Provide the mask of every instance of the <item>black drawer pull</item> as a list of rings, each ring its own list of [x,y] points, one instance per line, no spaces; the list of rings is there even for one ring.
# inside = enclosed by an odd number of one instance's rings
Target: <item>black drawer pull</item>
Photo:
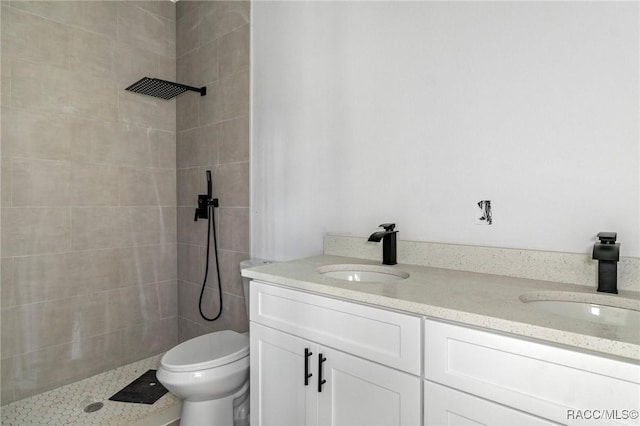
[[[309,382],[309,378],[313,377],[312,376],[312,375],[309,371],[309,357],[314,354],[308,349],[310,348],[305,348],[305,375],[304,382],[305,386],[308,386]]]
[[[318,359],[319,363],[319,369],[318,392],[322,392],[322,385],[326,383],[326,381],[323,377],[323,363],[327,360],[326,357],[325,358],[321,352]]]

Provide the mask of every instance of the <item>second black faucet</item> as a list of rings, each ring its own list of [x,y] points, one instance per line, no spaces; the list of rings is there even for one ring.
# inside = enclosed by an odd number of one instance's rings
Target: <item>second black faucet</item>
[[[397,264],[397,242],[396,235],[398,231],[394,230],[396,225],[393,223],[386,223],[379,225],[385,230],[375,232],[369,236],[368,241],[371,242],[378,242],[383,241],[383,264],[388,265],[393,265]]]

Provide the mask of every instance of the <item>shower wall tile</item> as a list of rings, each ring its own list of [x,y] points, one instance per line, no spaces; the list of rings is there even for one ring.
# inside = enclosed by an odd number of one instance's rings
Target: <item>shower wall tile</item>
[[[102,335],[110,331],[107,327],[108,309],[108,292],[99,292],[72,298],[70,305],[72,310],[70,314],[73,332],[71,337],[71,341],[76,341],[90,337]]]
[[[34,63],[17,60],[12,60],[11,65],[11,96],[9,100],[9,104],[16,107],[38,111],[71,113],[87,117],[100,118],[106,121],[116,121],[118,114],[118,104],[117,89],[115,83],[107,80],[53,66]]]
[[[67,284],[66,288],[68,296],[78,296],[100,292],[121,287],[123,285],[120,258],[120,249],[103,249],[99,250],[76,251],[64,254],[64,266],[66,270],[66,274]]]
[[[119,168],[119,176],[114,176],[114,181],[117,185],[119,180],[120,194],[120,199],[119,201],[121,206],[166,206],[175,205],[176,193],[176,171],[169,169],[165,170],[134,168],[123,168]]]
[[[217,80],[218,78],[218,48],[216,42],[210,42],[191,51],[180,58],[177,68],[177,74],[183,83],[197,87],[201,87]]]
[[[171,131],[175,129],[176,118],[175,111],[175,100],[164,100],[125,91],[118,92],[119,112],[119,119],[121,122],[148,128],[153,128]]]
[[[116,367],[121,360],[120,339],[120,333],[108,334],[66,344],[54,346],[19,356],[15,358],[15,399],[20,399],[73,382],[85,376],[81,372],[87,372],[88,376]]]
[[[0,157],[0,205],[7,207],[11,207],[11,162],[10,158],[4,157]]]
[[[126,234],[123,224],[124,222],[124,213],[122,209],[115,207],[73,207],[71,210],[71,246],[72,250],[88,250],[104,248],[114,248],[129,245],[131,240],[131,236]]]
[[[69,32],[69,44],[68,49],[69,67],[77,72],[87,73],[93,76],[106,79],[112,79],[114,75],[115,46],[110,37],[79,29],[71,28]]]
[[[196,284],[180,282],[178,285],[180,317],[199,325],[209,332],[227,329],[231,329],[240,332],[248,331],[248,323],[246,317],[244,299],[233,294],[223,293],[223,312],[219,319],[214,322],[208,322],[200,316],[198,306],[201,288]],[[203,311],[209,318],[217,315],[219,307],[219,298],[217,288],[206,287],[204,294],[202,304]]]
[[[178,262],[179,280],[194,283],[202,283],[204,276],[204,272],[206,252],[206,247],[184,244],[178,244]]]
[[[0,356],[3,359],[29,352],[31,348],[30,345],[30,316],[27,308],[23,306],[16,306],[14,307],[4,308],[0,309]]]
[[[35,63],[41,63],[53,65],[60,67],[67,67],[69,50],[69,43],[71,36],[69,27],[47,19],[20,11],[10,6],[2,9],[2,18],[1,33],[3,40],[3,56],[19,59]]]
[[[15,373],[14,358],[7,358],[1,360],[0,365],[0,405],[4,405],[15,401],[14,388],[15,387],[14,380]]]
[[[14,158],[11,164],[11,184],[12,206],[16,207],[29,206],[62,206],[69,205],[70,197],[70,168],[68,162]]]
[[[177,148],[178,258],[178,330],[180,341],[205,333],[226,328],[247,330],[239,266],[239,261],[249,258],[249,162],[249,20],[250,2],[199,2],[178,2],[176,10],[178,21],[177,71],[178,79],[187,81],[196,86],[207,84],[207,96],[180,97],[177,101]],[[204,271],[204,256],[206,252],[206,224],[192,219],[198,195],[206,191],[204,171],[208,169],[214,172],[214,196],[220,200],[220,209],[216,210],[216,228],[218,232],[220,266],[223,290],[223,312],[221,318],[211,324],[200,317],[197,304]],[[211,269],[204,295],[207,315],[215,315],[218,301],[217,278]],[[210,262],[215,262],[213,250],[210,254]]]
[[[248,252],[240,252],[221,249],[219,253],[219,258],[221,266],[221,274],[223,278],[223,292],[231,294],[244,298],[244,292],[242,284],[242,278],[240,272],[239,263],[250,258]]]
[[[172,244],[145,246],[129,247],[118,250],[119,259],[120,281],[123,286],[127,286],[174,280],[177,278],[176,266],[177,262],[177,247],[175,243]]]
[[[221,208],[219,216],[220,218],[220,234],[219,245],[221,249],[243,252],[249,252],[249,208]]]
[[[178,341],[178,328],[175,316],[170,318],[162,319],[157,321],[149,322],[136,327],[130,327],[122,331],[122,359],[123,363],[130,363],[167,350],[176,345]]]
[[[186,13],[181,15],[176,24],[176,30],[181,36],[176,39],[176,55],[179,58],[198,47],[200,45],[199,32],[197,29],[200,24],[201,19],[198,2],[184,2],[187,3],[191,3],[191,9]],[[181,9],[185,8],[177,7]]]
[[[201,288],[199,284],[179,280],[178,283],[178,310],[179,316],[195,323],[201,323],[203,326],[207,323],[200,317],[198,305]],[[214,315],[217,313],[210,304],[210,289],[207,288],[203,297],[203,309],[207,315]]]
[[[249,207],[249,162],[241,163],[221,164],[216,171],[216,177],[218,184],[218,195],[220,199],[221,206],[228,207]]]
[[[171,281],[161,282],[157,284],[157,288],[159,301],[160,314],[160,318],[164,319],[173,317],[175,323],[178,312],[178,309],[176,301],[178,300],[177,280],[173,280]]]
[[[175,2],[163,0],[156,1],[158,4],[158,14],[163,17],[175,22],[176,18],[176,6]]]
[[[132,124],[122,124],[118,129],[118,152],[120,156],[117,163],[122,166],[143,167],[159,167],[159,163],[162,155],[162,160],[168,168],[175,168],[175,162],[171,164],[166,164],[166,157],[175,158],[175,133],[171,131],[166,131],[137,126]],[[170,154],[166,153],[169,147],[174,153]],[[159,152],[162,148],[163,152]],[[164,145],[171,145],[168,147]]]
[[[72,122],[70,141],[71,148],[70,151],[70,159],[75,162],[82,163],[118,164],[123,154],[121,153],[122,149],[122,141],[119,139],[118,128],[111,123],[94,120],[77,119]]]
[[[164,57],[158,57],[158,70],[156,74],[158,78],[170,81],[178,81],[177,78],[176,63],[175,59],[171,59]]]
[[[0,308],[8,307],[15,305],[15,293],[13,277],[13,258],[2,258],[0,261]]]
[[[175,51],[176,47],[175,38],[175,22],[169,19],[163,18],[148,11],[131,2],[117,2],[118,24],[118,40],[122,42],[139,46],[158,54],[169,57],[175,57]]]
[[[211,87],[207,85],[207,95],[203,97],[195,96],[179,96],[176,100],[176,127],[178,131],[187,130],[196,127],[198,124],[199,111],[201,99],[209,98],[211,94]],[[180,79],[179,74],[177,79]]]
[[[250,1],[232,1],[203,2],[200,13],[202,17],[202,22],[200,26],[200,39],[202,44],[212,40],[217,39],[238,28],[249,23],[250,19]]]
[[[14,296],[16,304],[21,305],[34,303],[58,299],[67,295],[67,286],[69,276],[64,254],[55,254],[53,255],[27,256],[14,258],[13,269]]]
[[[178,212],[177,239],[178,243],[194,245],[205,246],[207,239],[207,234],[208,220],[202,219],[194,222],[194,217],[195,207],[192,206],[188,207],[178,207]]]
[[[219,41],[219,58],[220,78],[224,78],[230,75],[249,69],[250,53],[249,25],[245,25],[223,36]]]
[[[228,328],[238,332],[245,332],[249,330],[248,320],[245,306],[244,297],[241,296],[229,295],[225,293],[226,298],[223,310],[223,314]]]
[[[56,160],[69,160],[70,156],[73,128],[75,124],[73,119],[66,115],[49,113],[36,113],[29,111],[19,110],[3,107],[1,111],[2,117],[2,154],[6,157],[14,157]]]
[[[108,36],[115,39],[116,33],[116,6],[115,2],[104,1],[84,2],[80,1],[68,2],[36,1],[24,0],[13,0],[10,7],[27,12],[58,22],[71,25]]]
[[[126,360],[165,350],[177,342],[177,316],[176,103],[126,92],[124,88],[145,76],[176,79],[175,40],[175,2],[86,2],[2,1],[0,49],[2,53],[1,159],[2,206],[0,243],[1,259],[2,374],[12,378],[2,377],[2,404],[56,387],[120,365]],[[154,329],[155,341],[148,339],[149,331]],[[197,109],[192,118],[197,124]]]
[[[198,125],[202,126],[219,122],[221,118],[224,99],[222,99],[223,94],[219,82],[215,82],[207,84],[207,95],[199,98],[198,110]]]
[[[214,165],[218,163],[218,133],[216,125],[208,125],[181,132],[178,132],[176,144],[177,166],[179,168]]]
[[[199,9],[203,4],[208,2],[202,1],[186,1],[182,3],[178,2],[176,4],[176,19],[180,19],[197,9]],[[185,30],[179,31],[180,36],[185,32],[192,31],[195,29],[190,28]]]
[[[159,6],[157,1],[134,0],[129,0],[128,3],[133,6],[137,7],[144,10],[157,15],[159,14]]]
[[[175,61],[172,59],[168,59],[160,55],[137,46],[121,42],[115,43],[114,64],[115,74],[119,87],[125,88],[146,76],[153,78],[158,70],[160,60],[165,59],[169,64],[173,63],[175,73]]]
[[[250,158],[250,136],[249,131],[250,125],[248,117],[241,117],[241,118],[225,121],[219,124],[219,153],[220,163],[248,162]]]
[[[206,170],[211,170],[214,183],[214,190],[218,191],[215,195],[219,195],[219,190],[220,186],[216,181],[217,177],[213,168],[201,167],[195,167],[197,168],[179,169],[177,171],[177,206],[197,206],[197,194],[207,194]]]
[[[127,236],[122,240],[130,245],[166,244],[175,242],[177,237],[177,217],[175,207],[130,207],[124,209],[123,226],[122,233]]]
[[[178,330],[179,344],[185,341],[199,336],[210,332],[211,331],[201,325],[191,321],[183,317],[178,317]]]
[[[82,163],[73,163],[71,167],[70,178],[71,186],[69,204],[73,206],[112,206],[118,204],[119,194],[118,180],[119,168],[113,166]]]
[[[151,133],[152,137],[152,167],[171,169],[175,174],[176,164],[176,132],[171,131],[156,131]]]
[[[155,285],[139,285],[137,286],[127,287],[108,292],[107,313],[106,327],[112,331],[125,329],[124,328],[142,324],[146,322],[159,320],[160,316],[159,305],[157,293],[157,289]]]
[[[8,66],[9,60],[3,58],[3,62],[0,66],[0,106],[5,106],[10,104],[11,93],[10,92],[11,83],[10,74],[10,66]],[[4,57],[4,53],[0,52],[0,56]]]
[[[77,342],[83,339],[104,334],[109,331],[108,326],[108,292],[99,292],[90,294],[33,304],[27,307],[31,325],[29,333],[30,337],[29,343],[31,351],[72,342]]]
[[[220,88],[221,105],[220,120],[226,120],[248,115],[250,102],[250,80],[248,71],[244,71],[239,73],[231,75],[223,79]]]
[[[69,250],[71,238],[70,209],[66,208],[6,208],[2,207],[1,222],[2,233],[0,237],[2,255],[8,257],[64,252]]]
[[[68,298],[27,305],[28,312],[31,325],[28,335],[30,338],[30,349],[31,351],[70,342],[76,331],[74,325],[72,317],[72,312],[74,305],[72,300]]]

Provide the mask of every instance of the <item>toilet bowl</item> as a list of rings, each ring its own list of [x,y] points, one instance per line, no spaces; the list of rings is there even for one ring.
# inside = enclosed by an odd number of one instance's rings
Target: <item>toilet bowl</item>
[[[201,425],[205,423],[213,425],[234,425],[233,403],[235,399],[242,396],[248,389],[249,361],[249,339],[247,335],[228,330],[224,330],[200,336],[181,343],[166,353],[162,358],[157,373],[158,380],[170,391],[183,400],[180,425]]]
[[[157,378],[167,389],[183,400],[180,422],[181,426],[211,425],[216,426],[248,426],[249,414],[249,333],[240,333],[230,330],[223,330],[199,336],[179,344],[164,354],[157,371]],[[247,319],[249,315],[249,280],[243,278],[243,289],[245,293]],[[259,258],[241,262],[240,269],[265,264]]]

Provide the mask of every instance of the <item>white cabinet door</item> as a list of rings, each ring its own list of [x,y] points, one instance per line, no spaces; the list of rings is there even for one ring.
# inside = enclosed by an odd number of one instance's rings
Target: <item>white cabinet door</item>
[[[619,424],[639,425],[638,419],[631,417],[630,413],[637,413],[640,408],[640,364],[622,361],[496,333],[438,321],[425,320],[425,337],[424,365],[426,379],[453,388],[564,424],[584,426],[587,419],[598,426]]]
[[[421,381],[418,377],[335,350],[320,346],[320,352],[325,360],[322,364],[322,380],[326,380],[318,394],[318,408],[319,424],[323,426],[374,426],[379,425],[416,426],[421,424]]]
[[[458,391],[429,381],[424,381],[424,426],[480,426],[524,426],[547,425],[558,425],[558,424],[514,409]]]
[[[303,339],[251,322],[250,326],[251,354],[250,396],[251,412],[251,424],[255,426],[292,426],[315,425],[317,421],[317,388],[316,382],[317,362],[317,345]],[[305,387],[305,362],[308,362],[309,374],[313,374]],[[305,356],[305,350],[313,352],[307,359]]]

